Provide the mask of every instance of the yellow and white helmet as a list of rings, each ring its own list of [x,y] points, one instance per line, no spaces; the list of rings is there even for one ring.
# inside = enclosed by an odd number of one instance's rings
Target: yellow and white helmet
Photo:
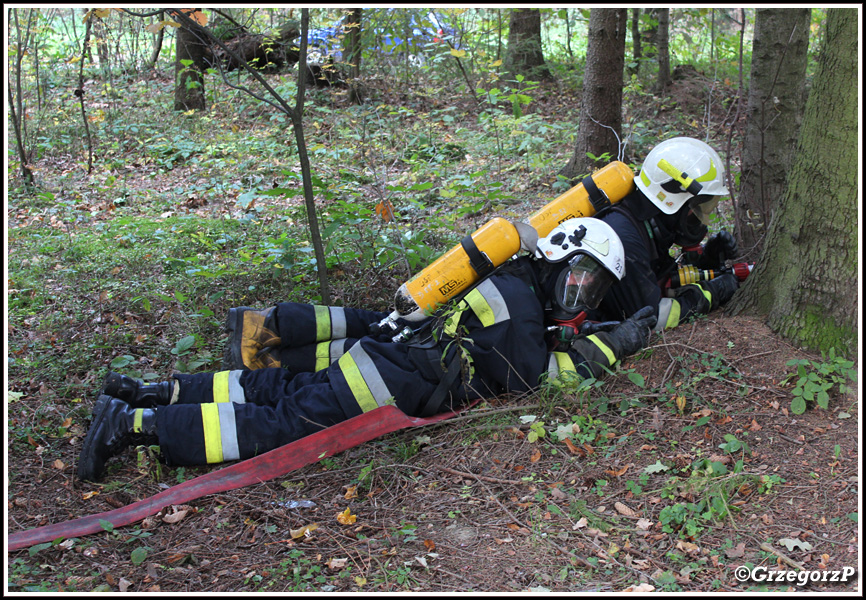
[[[729,195],[725,182],[725,170],[721,159],[717,152],[706,143],[696,139],[685,137],[675,137],[662,142],[653,148],[647,156],[635,181],[636,186],[665,214],[674,214],[688,201],[696,196],[701,196],[714,207],[719,197]]]

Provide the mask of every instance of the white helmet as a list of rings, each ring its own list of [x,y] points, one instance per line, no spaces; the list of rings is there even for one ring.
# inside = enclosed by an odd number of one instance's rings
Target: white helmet
[[[552,230],[547,237],[538,240],[536,256],[550,263],[566,263],[558,273],[553,289],[553,300],[566,312],[596,308],[615,280],[622,280],[625,273],[625,256],[622,242],[614,230],[606,223],[594,218],[584,217],[566,220]]]
[[[646,157],[639,174],[635,179],[636,186],[657,206],[666,214],[675,214],[688,200],[700,195],[707,201],[730,194],[725,185],[725,173],[723,164],[717,152],[707,144],[699,140],[686,137],[676,137],[665,141],[654,147]]]

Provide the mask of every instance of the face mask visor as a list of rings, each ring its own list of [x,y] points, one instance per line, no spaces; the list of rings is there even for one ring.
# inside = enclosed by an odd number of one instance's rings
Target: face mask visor
[[[570,313],[597,308],[606,293],[615,280],[615,276],[611,273],[592,257],[586,254],[578,254],[570,260],[567,267],[561,271],[554,289],[555,299],[558,306],[565,311]]]
[[[692,211],[702,224],[709,226],[710,224],[710,216],[716,209],[719,203],[720,196],[698,195],[693,198],[689,201],[689,205]]]

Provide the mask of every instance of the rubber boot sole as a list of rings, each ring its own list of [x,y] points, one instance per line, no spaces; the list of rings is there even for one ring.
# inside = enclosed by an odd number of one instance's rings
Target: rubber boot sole
[[[105,461],[100,458],[93,452],[96,442],[97,432],[101,431],[101,425],[106,413],[106,408],[113,398],[106,395],[100,395],[94,407],[93,414],[90,427],[84,441],[79,458],[77,473],[80,480],[96,482],[101,478],[104,469]]]

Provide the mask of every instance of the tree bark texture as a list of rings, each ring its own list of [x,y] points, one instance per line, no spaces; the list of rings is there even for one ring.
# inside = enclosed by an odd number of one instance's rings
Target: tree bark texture
[[[759,255],[778,200],[784,194],[788,175],[795,151],[803,115],[806,94],[805,89],[809,26],[811,18],[811,8],[765,8],[757,10],[752,55],[751,80],[748,98],[739,198],[736,207],[736,230],[739,248],[744,252],[746,260],[752,260]]]
[[[591,8],[588,32],[588,46],[578,133],[574,154],[560,174],[572,181],[604,163],[596,163],[588,154],[598,157],[608,152],[613,160],[618,157],[622,125],[622,98],[625,45],[627,26],[627,9],[609,9]]]
[[[641,8],[631,8],[631,32],[633,52],[633,60],[634,66],[629,69],[630,75],[639,75],[640,63],[643,57],[642,50],[642,43],[640,31],[640,20]]]
[[[521,74],[533,77],[550,78],[550,72],[543,57],[541,38],[541,15],[539,9],[525,8],[511,8],[509,31],[506,54],[506,66],[512,75]]]
[[[671,79],[670,64],[669,37],[669,19],[670,9],[666,8],[658,9],[658,28],[656,32],[656,39],[658,66],[659,70],[658,73],[657,86],[659,91],[663,92],[670,83]]]
[[[857,201],[859,188],[858,133],[858,15],[856,9],[830,8],[827,12],[824,42],[812,88],[807,103],[801,132],[786,192],[770,225],[763,253],[754,271],[734,298],[729,308],[734,312],[753,312],[767,316],[767,324],[783,337],[810,350],[827,351],[831,348],[849,357],[856,354],[858,334],[858,212]]]
[[[346,18],[344,28],[345,33],[346,59],[348,63],[348,78],[357,78],[360,76],[361,54],[361,33],[363,8],[352,8],[346,10]]]
[[[185,24],[178,28],[176,33],[175,90],[174,111],[185,111],[195,109],[202,110],[206,108],[203,72],[206,70],[205,59],[207,48],[203,40],[207,39],[195,30],[201,26]],[[194,9],[190,16],[194,19],[194,13],[201,9]],[[183,64],[183,61],[193,61],[188,66]]]

